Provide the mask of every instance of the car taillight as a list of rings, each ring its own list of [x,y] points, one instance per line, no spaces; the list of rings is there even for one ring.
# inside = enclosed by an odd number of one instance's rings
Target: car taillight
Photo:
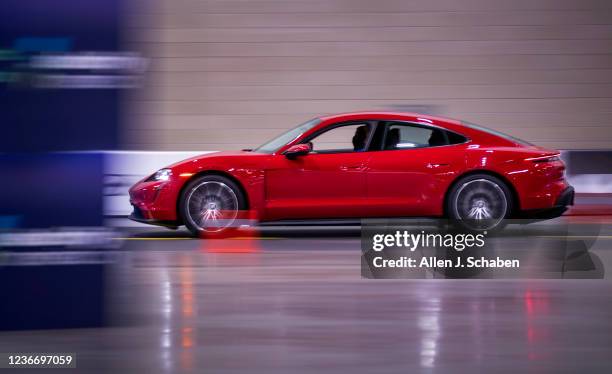
[[[525,160],[535,163],[544,163],[555,162],[560,161],[560,158],[557,156],[543,156],[541,157],[528,158]]]
[[[538,170],[544,174],[548,178],[555,180],[564,178],[565,168],[566,168],[564,162],[560,159],[559,154],[548,155],[526,158],[525,161],[534,163],[534,170]]]

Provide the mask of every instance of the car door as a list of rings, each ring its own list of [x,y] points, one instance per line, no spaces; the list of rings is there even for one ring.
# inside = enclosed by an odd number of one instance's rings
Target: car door
[[[431,126],[401,122],[385,122],[378,125],[383,127],[381,145],[378,151],[371,150],[366,179],[366,192],[369,202],[365,216],[372,217],[417,216],[429,216],[442,214],[443,201],[446,186],[453,176],[465,163],[462,148],[450,143],[460,143],[467,140],[459,135]]]
[[[282,155],[273,155],[265,173],[265,215],[267,220],[324,218],[351,218],[363,216],[366,194],[365,175],[370,153],[366,151],[371,133],[372,124],[368,122],[355,122],[334,124],[302,141],[302,143],[310,142],[314,147],[309,154],[290,159]],[[355,139],[359,145],[355,146]]]

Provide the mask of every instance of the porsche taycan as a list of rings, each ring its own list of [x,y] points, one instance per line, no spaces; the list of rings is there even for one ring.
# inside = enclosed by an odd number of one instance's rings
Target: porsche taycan
[[[255,149],[226,152],[209,152],[160,169],[132,186],[129,192],[133,211],[130,218],[140,222],[175,227],[184,225],[195,235],[224,231],[251,222],[301,222],[382,217],[444,217],[459,222],[472,230],[490,230],[501,226],[506,218],[523,217],[553,218],[560,215],[573,203],[574,191],[564,177],[565,166],[558,151],[543,148],[505,134],[466,122],[412,113],[360,112],[314,118],[287,131]]]

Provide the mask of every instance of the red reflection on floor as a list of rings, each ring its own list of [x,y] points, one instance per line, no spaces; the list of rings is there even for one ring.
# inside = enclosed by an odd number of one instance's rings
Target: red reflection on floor
[[[214,239],[203,242],[201,250],[208,253],[238,253],[242,254],[249,253],[256,253],[260,252],[259,242],[258,237],[246,236],[223,239]]]
[[[549,329],[541,321],[545,320],[550,312],[550,303],[549,296],[545,293],[526,290],[523,297],[527,321],[527,357],[530,361],[546,359],[547,355],[542,352],[541,346],[545,346],[551,338]]]
[[[260,234],[258,228],[253,224],[258,220],[254,211],[239,212],[239,214],[235,221],[244,224],[243,227],[238,226],[234,228],[224,230],[220,232],[206,232],[201,234],[202,241],[201,250],[208,253],[255,253],[260,252],[259,242],[260,238]]]

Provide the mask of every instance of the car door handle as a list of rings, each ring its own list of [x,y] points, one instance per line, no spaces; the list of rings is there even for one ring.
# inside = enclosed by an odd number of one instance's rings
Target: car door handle
[[[364,165],[362,164],[358,164],[360,165],[346,165],[340,166],[340,169],[343,171],[351,171],[362,170],[364,169]]]
[[[451,166],[447,163],[428,163],[427,166],[427,168],[434,169],[436,169],[448,167]]]

